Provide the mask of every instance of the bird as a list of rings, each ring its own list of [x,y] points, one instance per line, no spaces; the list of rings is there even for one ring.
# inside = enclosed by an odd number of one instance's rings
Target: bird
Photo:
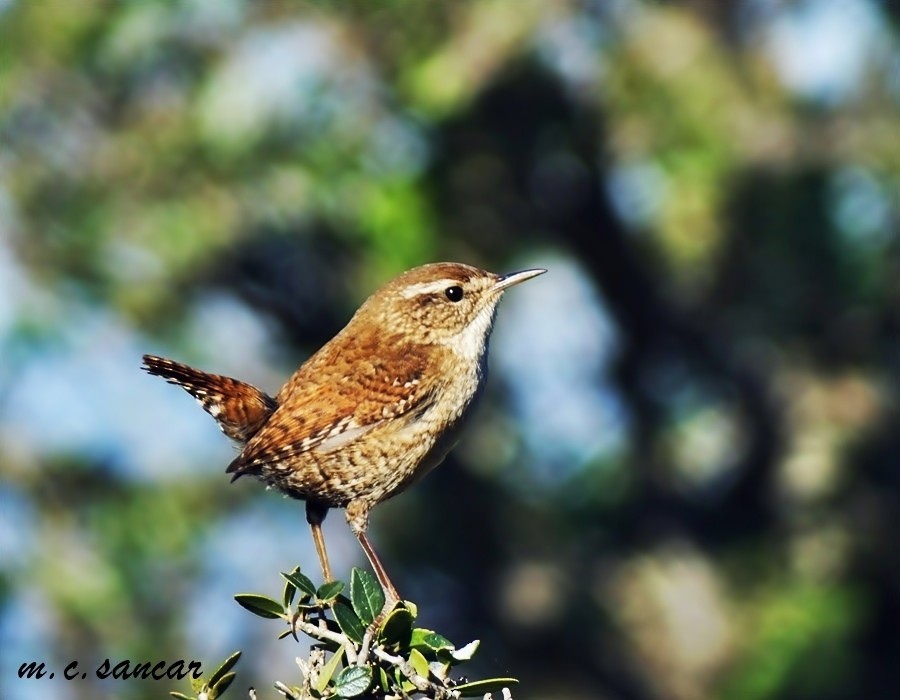
[[[324,580],[334,580],[321,528],[329,509],[342,509],[385,594],[385,611],[401,599],[366,533],[372,508],[408,488],[442,462],[459,438],[460,429],[482,391],[486,380],[488,345],[500,299],[508,288],[547,272],[539,267],[501,275],[462,263],[442,262],[416,266],[391,280],[368,297],[342,330],[303,363],[274,397],[246,382],[201,370],[156,355],[144,355],[142,369],[186,390],[217,422],[221,430],[242,448],[225,470],[234,480],[250,475],[304,503]]]

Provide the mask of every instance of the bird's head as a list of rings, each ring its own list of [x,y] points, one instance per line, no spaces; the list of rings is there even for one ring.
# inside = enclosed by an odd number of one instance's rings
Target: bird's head
[[[510,287],[544,273],[545,269],[531,269],[500,275],[460,263],[441,262],[429,264],[414,268],[400,275],[375,292],[361,307],[353,321],[373,318],[385,332],[397,332],[426,344],[437,344],[447,346],[463,357],[477,357],[482,354],[492,327],[496,308],[504,291]]]

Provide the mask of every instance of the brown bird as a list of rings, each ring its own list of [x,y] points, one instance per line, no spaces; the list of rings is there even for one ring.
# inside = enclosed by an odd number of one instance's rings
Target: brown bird
[[[348,524],[359,541],[385,592],[387,610],[400,598],[366,535],[370,511],[375,505],[400,492],[440,463],[458,440],[459,428],[483,386],[486,373],[486,353],[498,303],[505,289],[546,272],[535,268],[501,276],[460,263],[435,263],[414,268],[393,279],[365,301],[344,329],[300,366],[275,398],[242,381],[204,372],[164,358],[145,355],[143,369],[187,390],[218,423],[224,433],[244,446],[226,470],[235,479],[249,474],[295,498],[303,499],[325,580],[333,579],[320,526],[330,508],[345,508]]]

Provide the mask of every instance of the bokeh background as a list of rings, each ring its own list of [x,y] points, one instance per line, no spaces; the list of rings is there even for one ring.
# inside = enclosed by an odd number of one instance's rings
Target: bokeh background
[[[318,573],[301,505],[222,474],[234,450],[189,396],[139,371],[141,352],[160,353],[276,391],[300,361],[338,330],[368,292],[406,267],[434,260],[459,260],[501,271],[544,265],[551,273],[510,292],[499,310],[486,398],[452,457],[415,489],[375,510],[372,533],[401,591],[420,604],[420,621],[461,643],[482,638],[480,673],[521,677],[517,698],[640,700],[900,699],[900,4],[870,0],[500,0],[327,2],[2,0],[0,15],[0,698],[159,698],[178,683],[60,680],[61,667],[73,659],[88,671],[104,660],[200,659],[207,668],[238,647],[246,651],[232,695],[296,679],[293,643],[233,603],[234,592],[279,592],[279,573],[299,563]],[[363,560],[339,512],[325,526],[338,573]],[[19,680],[15,671],[28,659],[56,667],[56,679]]]

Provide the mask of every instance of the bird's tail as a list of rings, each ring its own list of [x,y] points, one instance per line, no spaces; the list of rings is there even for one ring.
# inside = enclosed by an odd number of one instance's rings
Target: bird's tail
[[[276,400],[250,384],[225,376],[208,373],[168,359],[144,354],[142,368],[150,374],[164,378],[170,383],[181,387],[197,400],[206,412],[214,418],[223,432],[229,437],[241,443],[247,442],[265,423],[277,407]]]

